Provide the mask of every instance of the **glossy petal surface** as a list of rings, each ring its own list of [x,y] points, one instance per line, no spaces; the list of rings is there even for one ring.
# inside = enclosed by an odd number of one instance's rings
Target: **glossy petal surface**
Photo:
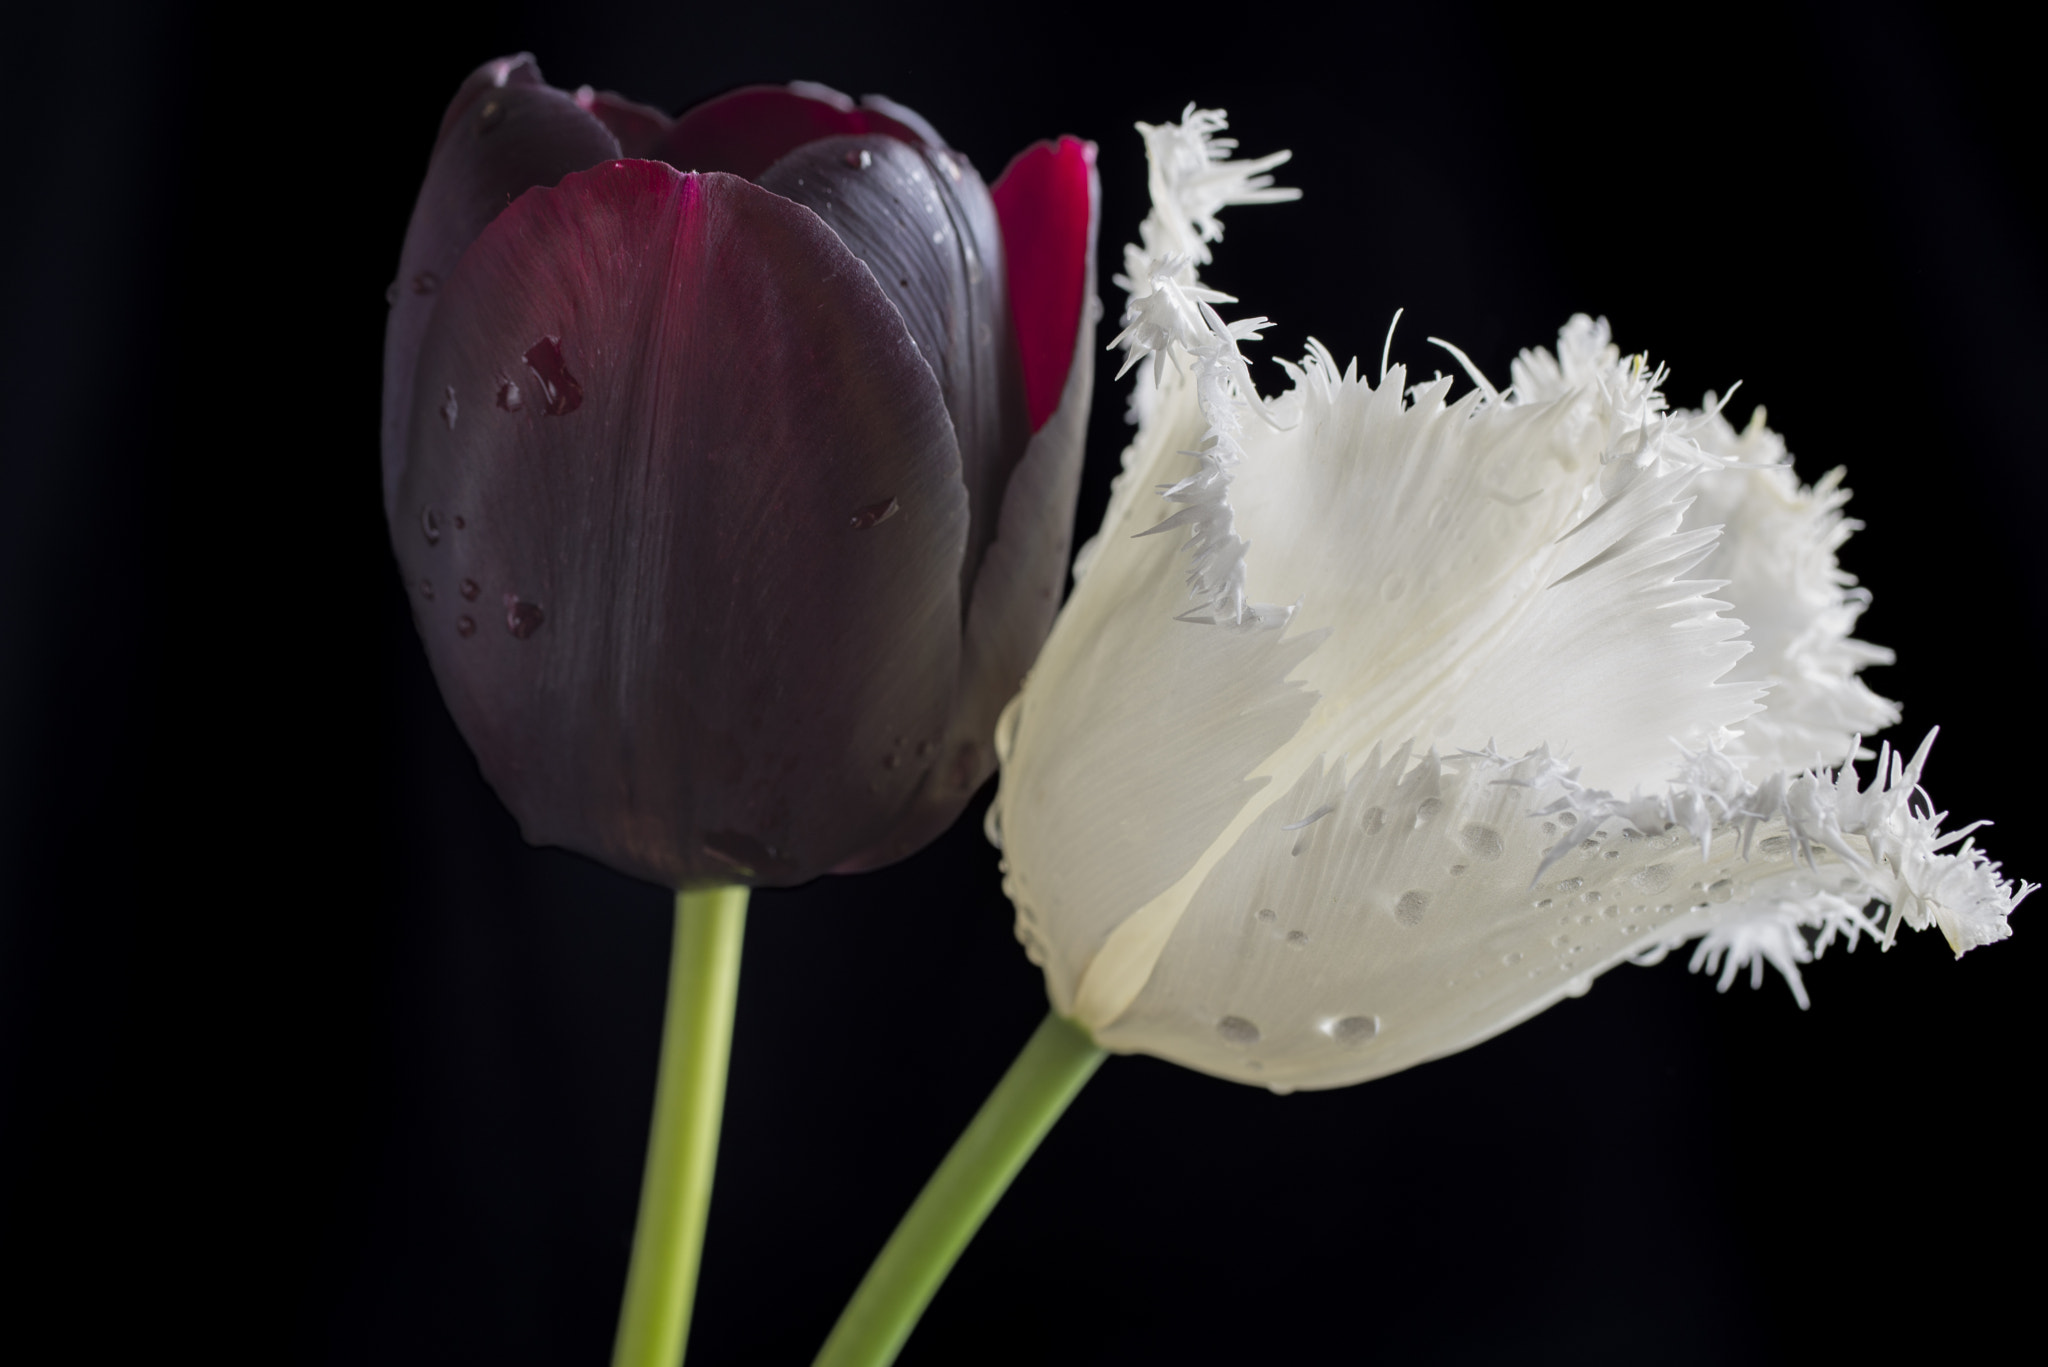
[[[993,538],[1004,489],[1030,438],[1003,274],[1001,235],[988,192],[971,166],[956,153],[931,151],[882,134],[819,139],[784,157],[759,178],[761,186],[815,211],[876,275],[937,377],[958,437],[971,520],[962,583],[963,598],[970,591],[987,543]]]
[[[995,767],[994,728],[1002,709],[1016,693],[1050,631],[1066,576],[1095,366],[1094,332],[1101,311],[1093,289],[1099,198],[1091,146],[1063,138],[1062,146],[1086,147],[1084,216],[1080,224],[1080,267],[1071,275],[1072,301],[1048,300],[1041,312],[1069,317],[1072,333],[1063,349],[1069,363],[1056,405],[1033,434],[1004,491],[999,523],[976,576],[969,605],[960,689],[940,757],[897,829],[860,866],[886,863],[915,851],[949,825]],[[1020,293],[1012,275],[1010,294],[1016,304]]]
[[[743,87],[684,112],[654,154],[681,170],[724,171],[756,181],[774,162],[803,145],[827,137],[881,133],[915,145],[924,145],[930,128],[919,119],[916,128],[901,122],[884,110],[865,108],[835,90],[813,83]]]
[[[392,294],[386,334],[382,427],[383,486],[387,516],[394,512],[393,500],[406,459],[405,445],[419,348],[444,286],[465,248],[515,198],[530,187],[555,185],[567,174],[619,155],[618,142],[606,128],[564,93],[546,85],[530,55],[488,61],[469,76],[450,103],[408,229]]]
[[[959,566],[968,521],[954,441],[936,381],[871,275],[815,215],[730,175],[683,175],[658,162],[614,162],[521,198],[480,236],[452,276],[423,347],[394,543],[411,585],[433,580],[434,597],[414,592],[416,616],[445,697],[484,771],[533,841],[563,845],[669,886],[736,877],[761,885],[803,881],[875,840],[903,805],[946,716],[958,672]]]
[[[1038,431],[1061,404],[1072,367],[1084,298],[1091,298],[1097,205],[1094,144],[1064,136],[1056,143],[1039,142],[1013,159],[991,191],[1003,238],[1012,318],[1016,330],[1031,428]]]

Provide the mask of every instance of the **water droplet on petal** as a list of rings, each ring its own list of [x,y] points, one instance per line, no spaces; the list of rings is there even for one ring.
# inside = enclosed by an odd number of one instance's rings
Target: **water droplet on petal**
[[[500,380],[497,388],[496,403],[500,409],[510,412],[518,412],[524,408],[524,396],[518,384],[509,378]]]
[[[430,546],[438,544],[441,537],[441,525],[440,516],[435,509],[429,507],[422,510],[421,523],[424,538]]]
[[[873,159],[871,153],[865,149],[849,150],[844,154],[844,164],[850,168],[860,170],[868,169],[872,164]]]
[[[418,588],[423,599],[430,601],[434,598],[434,587],[431,579],[423,578],[419,582]]]
[[[1483,824],[1466,824],[1461,833],[1461,838],[1471,854],[1480,859],[1490,860],[1499,858],[1504,848],[1501,836],[1494,828]]]
[[[1521,962],[1523,955],[1519,952],[1510,952],[1502,956],[1502,963],[1507,966],[1512,966]]]
[[[1759,845],[1760,852],[1772,859],[1786,857],[1791,851],[1793,842],[1789,835],[1777,835],[1765,838]]]
[[[1431,896],[1426,890],[1410,890],[1403,893],[1395,906],[1395,918],[1403,925],[1414,926],[1422,920],[1430,904]]]
[[[457,618],[456,627],[459,636],[466,638],[474,634],[476,627],[474,619],[467,615],[463,615]]]
[[[1356,1047],[1374,1038],[1379,1031],[1379,1023],[1376,1016],[1366,1015],[1354,1015],[1339,1019],[1325,1027],[1330,1036],[1341,1045]]]
[[[1653,864],[1637,870],[1628,877],[1629,885],[1640,891],[1653,894],[1662,891],[1671,884],[1674,872],[1670,866],[1662,864]]]
[[[455,388],[451,385],[445,387],[445,396],[444,401],[439,410],[448,429],[453,430],[456,426],[458,414],[458,405]]]
[[[1276,918],[1276,912],[1270,908],[1259,909],[1255,917],[1262,922],[1273,922]]]
[[[466,601],[475,601],[480,593],[480,586],[474,579],[464,578],[459,585],[459,592]]]
[[[458,531],[463,530],[466,525],[465,520],[462,515],[457,515],[453,516],[452,523],[454,528]]]
[[[1441,799],[1432,797],[1423,800],[1418,806],[1416,820],[1418,826],[1434,818],[1444,805]]]
[[[438,275],[432,271],[421,271],[411,279],[411,289],[414,294],[423,296],[435,293],[439,286],[440,281]]]
[[[849,519],[849,526],[855,530],[863,530],[871,528],[895,515],[901,509],[898,500],[892,497],[867,505],[856,510]]]
[[[1226,1015],[1217,1022],[1216,1030],[1224,1040],[1232,1044],[1247,1046],[1258,1043],[1261,1037],[1258,1027],[1250,1021],[1238,1016]]]
[[[1707,890],[1707,895],[1710,901],[1717,903],[1725,903],[1731,900],[1734,894],[1734,886],[1731,880],[1721,879],[1713,883]]]
[[[504,112],[504,102],[497,98],[492,98],[485,101],[479,110],[477,121],[480,132],[487,133],[493,131],[501,123]]]
[[[385,298],[387,306],[395,305],[399,297],[400,286],[398,281],[394,280],[386,287]]]
[[[563,416],[576,410],[583,402],[584,394],[581,384],[567,368],[561,349],[559,337],[550,335],[541,338],[525,352],[524,359],[535,377],[541,393],[543,411],[550,416]]]
[[[1285,941],[1290,947],[1297,949],[1305,948],[1308,942],[1308,937],[1304,931],[1294,930],[1286,934]]]
[[[505,598],[507,629],[514,638],[523,640],[529,638],[545,622],[544,614],[539,604],[521,600],[517,595],[507,594]]]
[[[1384,808],[1375,805],[1362,814],[1361,823],[1365,834],[1370,835],[1376,834],[1384,828],[1385,822]]]
[[[1555,890],[1562,893],[1568,893],[1577,890],[1583,886],[1584,880],[1580,878],[1570,878],[1558,882],[1555,886]]]

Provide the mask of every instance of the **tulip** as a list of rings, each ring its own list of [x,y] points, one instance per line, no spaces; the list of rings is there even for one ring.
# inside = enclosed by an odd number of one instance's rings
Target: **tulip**
[[[921,117],[881,97],[856,102],[818,85],[744,88],[673,118],[613,95],[550,88],[529,56],[486,62],[450,102],[406,236],[387,329],[383,429],[384,507],[419,629],[443,696],[482,769],[531,842],[564,846],[664,886],[783,885],[903,857],[945,828],[994,767],[991,732],[1051,623],[1065,569],[1089,394],[1095,189],[1094,147],[1068,137],[1025,150],[991,188]]]
[[[1908,759],[1884,746],[1867,784],[1852,771],[1863,737],[1899,716],[1856,675],[1891,655],[1849,636],[1868,597],[1835,562],[1848,532],[1840,470],[1803,487],[1760,411],[1738,432],[1710,394],[1703,412],[1667,410],[1663,370],[1617,352],[1605,322],[1573,317],[1553,352],[1524,351],[1504,392],[1449,348],[1476,387],[1455,400],[1444,376],[1417,384],[1383,356],[1376,384],[1313,345],[1278,399],[1257,395],[1238,348],[1264,321],[1224,323],[1199,276],[1222,204],[1272,197],[1213,140],[1222,117],[1206,112],[1147,132],[1155,202],[1138,247],[1127,248],[1125,333],[1143,417],[1099,537],[1079,554],[1074,592],[1002,730],[1003,778],[990,822],[1004,849],[1019,938],[1044,972],[1054,1008],[1110,1051],[1142,1052],[1274,1091],[1350,1085],[1473,1045],[1586,988],[1604,969],[1699,941],[1694,967],[1780,969],[1804,1007],[1799,966],[1834,942],[1938,926],[1956,953],[2006,937],[2018,890],[1919,793],[1927,742]]]
[[[1266,320],[1225,321],[1214,306],[1235,301],[1201,283],[1225,206],[1292,199],[1267,173],[1288,154],[1232,161],[1222,113],[1189,107],[1178,125],[1145,126],[1153,209],[1125,254],[1123,334],[1137,423],[1099,535],[1078,552],[1074,587],[1025,686],[998,723],[1001,786],[987,818],[1026,953],[1043,968],[1052,1008],[882,1249],[823,1348],[817,1367],[879,1367],[893,1360],[946,1273],[1021,1166],[1109,1052],[1139,1052],[1279,1092],[1356,1084],[1475,1044],[1588,987],[1598,972],[1697,940],[1694,968],[1781,971],[1806,1006],[1799,968],[1831,943],[1937,926],[1958,954],[2009,935],[2009,913],[2024,896],[1921,792],[1927,742],[1908,760],[1883,746],[1868,786],[1852,773],[1863,736],[1899,715],[1856,676],[1891,655],[1849,635],[1868,598],[1835,562],[1848,532],[1840,470],[1805,488],[1760,413],[1738,432],[1712,397],[1700,413],[1666,409],[1662,370],[1616,351],[1605,322],[1573,317],[1552,352],[1524,351],[1504,392],[1445,344],[1477,387],[1454,402],[1442,375],[1412,387],[1387,350],[1374,384],[1314,343],[1277,400],[1258,395],[1240,349]]]

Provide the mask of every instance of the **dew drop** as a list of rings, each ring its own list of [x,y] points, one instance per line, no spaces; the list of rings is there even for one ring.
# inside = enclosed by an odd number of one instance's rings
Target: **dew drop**
[[[541,338],[524,353],[524,358],[539,385],[543,410],[548,416],[563,416],[577,409],[583,402],[584,394],[581,384],[567,368],[561,349],[559,336],[548,335]]]
[[[1654,894],[1662,891],[1669,886],[1673,879],[1673,871],[1670,866],[1662,864],[1653,864],[1637,870],[1630,875],[1628,881],[1631,887],[1645,893]]]
[[[400,289],[399,282],[395,280],[388,285],[384,295],[387,306],[394,306],[400,296]]]
[[[1267,908],[1259,910],[1256,914],[1256,919],[1262,922],[1266,922],[1270,923],[1276,919],[1276,913],[1273,909]]]
[[[1521,962],[1524,956],[1521,952],[1515,951],[1503,955],[1502,962],[1505,966],[1513,966]]]
[[[1403,893],[1395,907],[1395,916],[1398,922],[1407,926],[1414,926],[1422,920],[1430,904],[1431,896],[1426,890],[1410,890]]]
[[[1609,850],[1604,853],[1603,858],[1607,860],[1619,860],[1621,853],[1619,850]]]
[[[1592,978],[1590,974],[1583,974],[1572,979],[1566,989],[1566,995],[1575,998],[1582,997],[1588,993],[1592,984]]]
[[[1236,1045],[1247,1046],[1260,1042],[1261,1034],[1257,1026],[1247,1019],[1233,1015],[1221,1017],[1216,1026],[1217,1033],[1227,1042]]]
[[[1504,848],[1502,839],[1498,831],[1487,825],[1474,823],[1466,825],[1461,832],[1463,842],[1472,855],[1482,860],[1491,860],[1499,858]]]
[[[1432,797],[1424,800],[1418,806],[1416,818],[1417,827],[1434,818],[1444,805],[1441,799]]]
[[[430,601],[434,599],[434,587],[431,579],[423,578],[419,582],[418,588],[423,599]]]
[[[1734,885],[1730,879],[1720,879],[1713,883],[1707,890],[1707,895],[1710,901],[1716,903],[1725,903],[1731,900],[1734,894]]]
[[[1776,835],[1765,838],[1760,844],[1759,849],[1766,856],[1772,858],[1783,858],[1791,853],[1793,842],[1789,835]]]
[[[505,598],[507,629],[515,639],[528,639],[543,624],[545,617],[540,605],[522,600],[516,595],[508,594]]]
[[[1453,877],[1462,877],[1467,871],[1468,866],[1464,864],[1454,864],[1448,867],[1448,874]]]
[[[425,296],[436,292],[440,283],[438,275],[432,271],[421,271],[414,276],[410,283],[412,292],[416,295]]]
[[[849,525],[853,530],[863,530],[871,528],[895,515],[901,509],[898,500],[893,496],[859,508],[850,516]]]
[[[1380,1023],[1375,1015],[1353,1015],[1336,1020],[1326,1027],[1331,1038],[1341,1045],[1353,1047],[1366,1043],[1377,1035]]]
[[[1577,890],[1584,885],[1584,879],[1575,877],[1559,881],[1555,886],[1555,890],[1561,893],[1569,893]]]
[[[1637,932],[1639,927],[1633,923],[1622,925],[1621,932],[1625,935],[1633,935]]]
[[[873,159],[871,154],[866,148],[856,150],[848,150],[843,156],[844,164],[851,169],[864,170],[872,166]]]
[[[1673,904],[1662,904],[1657,909],[1659,915],[1670,915],[1674,910]]]
[[[456,426],[458,414],[458,405],[455,388],[451,385],[445,387],[445,397],[439,411],[448,429],[452,431]]]
[[[1581,895],[1581,901],[1587,904],[1595,904],[1601,901],[1602,895],[1598,889],[1589,890]]]
[[[1537,900],[1534,905],[1538,909],[1547,909],[1553,905],[1553,899],[1547,898]]]
[[[1599,848],[1599,841],[1595,838],[1589,838],[1580,842],[1578,849],[1581,853],[1591,854],[1597,852]]]
[[[422,509],[421,520],[422,531],[426,541],[430,546],[437,545],[441,537],[441,521],[439,513],[431,507]]]
[[[496,404],[500,409],[510,412],[518,412],[524,408],[524,396],[518,384],[509,378],[499,380],[496,396]]]
[[[1606,917],[1611,919],[1617,916],[1620,911],[1620,907],[1618,903],[1606,905],[1603,909],[1602,914]]]
[[[1546,839],[1554,839],[1558,832],[1558,828],[1554,823],[1546,821],[1542,824],[1541,828],[1543,835]]]
[[[1309,938],[1304,931],[1294,930],[1286,934],[1285,941],[1288,946],[1297,949],[1305,948]]]
[[[1375,806],[1364,811],[1361,822],[1365,834],[1370,835],[1379,833],[1385,827],[1385,815],[1383,807]]]
[[[477,122],[480,131],[487,134],[497,128],[502,121],[504,110],[504,103],[501,99],[493,98],[485,101],[479,110]]]
[[[457,618],[456,627],[459,636],[466,638],[472,636],[477,628],[473,619],[467,615],[463,615]]]

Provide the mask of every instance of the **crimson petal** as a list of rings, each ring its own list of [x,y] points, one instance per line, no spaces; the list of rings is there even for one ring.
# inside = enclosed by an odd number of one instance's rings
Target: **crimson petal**
[[[1000,711],[1016,693],[1050,629],[1066,574],[1096,359],[1091,339],[1101,312],[1093,287],[1100,198],[1093,145],[1063,137],[1050,166],[1042,158],[1044,143],[1021,156],[1011,170],[1036,158],[1057,199],[1036,209],[1012,197],[1010,213],[1044,236],[1064,224],[1065,243],[1042,241],[1026,261],[1078,262],[1052,296],[1037,301],[1040,326],[1046,317],[1069,319],[1070,332],[1061,351],[1067,360],[1056,399],[1008,479],[995,536],[978,569],[970,600],[958,695],[936,763],[896,826],[880,841],[840,867],[842,872],[875,867],[912,854],[946,828],[994,769],[993,733]],[[1010,301],[1020,317],[1028,308],[1016,269],[1020,254],[1011,252]],[[1073,216],[1070,174],[1079,168],[1082,214]],[[997,191],[1031,183],[1006,174]]]
[[[1039,142],[1013,159],[991,191],[1005,246],[1011,307],[1015,319],[1032,431],[1041,428],[1062,399],[1074,358],[1077,330],[1093,249],[1096,193],[1094,145],[1066,135],[1056,143]]]
[[[383,492],[388,517],[406,460],[405,437],[412,406],[416,359],[440,292],[464,250],[511,201],[532,186],[552,186],[567,174],[620,155],[617,142],[609,131],[565,93],[547,86],[529,54],[485,62],[465,80],[448,107],[408,228],[392,293],[386,334],[382,426]]]
[[[816,211],[870,270],[897,308],[938,380],[958,438],[970,520],[962,583],[963,602],[969,594],[987,544],[994,534],[1004,488],[1030,436],[1004,278],[1002,243],[990,195],[971,165],[956,152],[927,150],[885,135],[872,134],[814,141],[781,158],[758,179],[761,186]]]
[[[912,125],[892,116],[899,107],[865,108],[836,90],[815,83],[799,82],[786,86],[746,86],[685,111],[653,154],[681,170],[725,171],[756,181],[771,165],[800,146],[827,137],[880,133],[917,145],[928,140],[940,148],[945,145],[921,118]]]
[[[954,438],[935,379],[871,274],[815,215],[731,175],[683,175],[662,163],[621,160],[526,194],[482,232],[454,270],[424,341],[393,543],[408,579],[462,589],[413,596],[417,622],[447,702],[484,772],[533,842],[563,845],[671,887],[738,878],[760,885],[801,882],[877,839],[909,797],[946,717],[959,666],[959,567],[967,521]]]

